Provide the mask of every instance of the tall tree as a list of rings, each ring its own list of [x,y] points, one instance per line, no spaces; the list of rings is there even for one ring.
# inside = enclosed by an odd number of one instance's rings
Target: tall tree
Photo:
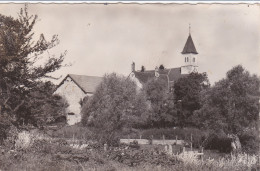
[[[174,101],[173,97],[172,92],[169,92],[168,84],[166,80],[159,77],[160,78],[155,78],[148,81],[144,86],[143,91],[145,92],[146,96],[148,102],[150,102],[149,115],[149,122],[148,124],[153,127],[165,127],[174,125],[174,124],[176,120],[176,111],[174,105]]]
[[[49,74],[61,68],[63,62],[65,53],[61,54],[57,57],[46,52],[54,47],[59,43],[58,36],[54,35],[50,41],[46,40],[42,33],[37,40],[33,30],[33,29],[37,21],[38,15],[29,15],[27,7],[26,5],[25,8],[21,9],[18,18],[9,17],[0,15],[0,81],[1,93],[0,100],[1,114],[7,114],[14,123],[21,119],[28,120],[27,114],[21,116],[21,107],[24,108],[33,97],[31,92],[38,91],[39,88],[38,83],[45,78],[54,78]]]
[[[95,92],[94,95],[89,98],[86,103],[83,104],[82,112],[83,116],[82,121],[84,125],[92,126],[107,134],[120,129],[123,127],[134,127],[142,124],[142,121],[145,120],[146,106],[145,100],[143,95],[138,93],[137,88],[135,82],[131,81],[131,80],[113,73],[108,75],[105,75],[103,80]]]
[[[204,93],[202,101],[203,101],[203,105],[200,110],[196,111],[196,115],[200,118],[200,126],[215,129],[221,129],[227,133],[239,134],[245,129],[250,129],[255,127],[258,119],[259,109],[258,105],[259,95],[259,89],[260,81],[256,75],[252,75],[247,71],[240,65],[233,68],[227,72],[226,77],[218,82],[208,91]]]
[[[210,86],[208,78],[206,73],[192,73],[187,76],[181,78],[174,84],[174,88],[175,102],[179,106],[179,110],[178,115],[179,123],[182,123],[182,126],[185,126],[185,124],[192,124],[193,121],[191,116],[192,116],[194,111],[200,109],[201,105],[202,105],[201,101],[201,97],[200,94]]]

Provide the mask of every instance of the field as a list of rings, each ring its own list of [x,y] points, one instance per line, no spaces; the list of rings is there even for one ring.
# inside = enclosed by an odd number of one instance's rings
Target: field
[[[139,170],[155,171],[164,170],[170,170],[174,171],[185,170],[192,170],[196,171],[203,170],[253,170],[256,162],[256,156],[241,154],[234,155],[224,154],[212,151],[206,151],[203,160],[199,159],[192,153],[180,153],[168,154],[163,145],[143,145],[133,144],[129,145],[123,144],[117,147],[104,147],[103,145],[93,141],[78,141],[72,139],[56,138],[51,137],[36,131],[32,132],[25,132],[20,133],[13,149],[1,147],[0,164],[0,170],[3,171],[7,170],[22,171],[31,171],[46,170],[50,171],[65,170],[75,171],[82,170],[82,171],[89,170],[114,171],[118,170],[122,171]],[[180,147],[179,145],[173,146],[173,151],[179,151]]]

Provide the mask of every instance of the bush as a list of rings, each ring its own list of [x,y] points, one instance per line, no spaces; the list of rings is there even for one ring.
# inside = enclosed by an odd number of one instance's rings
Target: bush
[[[207,140],[205,144],[205,147],[206,149],[217,150],[220,152],[226,153],[230,153],[232,151],[231,144],[232,139],[227,136],[226,134],[222,133],[214,133],[210,135]]]
[[[259,143],[258,134],[257,130],[249,129],[247,130],[246,130],[242,133],[239,135],[239,138],[242,146],[242,150],[247,153],[252,154],[256,154],[258,152],[259,148]]]

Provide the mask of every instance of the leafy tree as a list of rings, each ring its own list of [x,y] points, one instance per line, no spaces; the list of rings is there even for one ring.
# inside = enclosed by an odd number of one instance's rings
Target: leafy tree
[[[216,83],[214,87],[213,87],[203,94],[202,98],[203,104],[202,108],[200,110],[196,111],[196,115],[200,118],[199,123],[201,127],[205,127],[215,129],[222,129],[225,133],[238,134],[243,133],[245,129],[250,129],[255,128],[257,123],[259,111],[258,103],[259,97],[259,89],[260,81],[256,75],[252,75],[247,71],[240,65],[238,65],[228,71],[225,78]]]
[[[174,105],[173,95],[169,92],[168,87],[167,81],[166,80],[159,77],[159,78],[152,79],[147,82],[144,86],[143,91],[145,92],[147,99],[150,103],[149,116],[149,123],[151,127],[164,127],[169,126],[174,124],[174,120],[177,120],[174,118],[176,115],[176,111]]]
[[[45,52],[54,47],[59,43],[58,36],[54,35],[50,41],[46,40],[43,34],[40,35],[37,40],[33,30],[33,29],[37,21],[38,15],[28,15],[27,5],[25,8],[20,10],[18,18],[9,17],[0,15],[0,80],[1,93],[0,100],[1,115],[7,114],[13,123],[18,123],[22,120],[29,122],[35,116],[30,107],[32,105],[34,97],[32,92],[40,91],[38,84],[45,78],[54,78],[49,74],[61,68],[63,63],[65,52],[57,57],[52,55],[52,56]]]
[[[162,63],[159,67],[160,70],[164,70],[165,68],[163,64]]]
[[[25,121],[25,125],[28,120],[32,121],[29,123],[34,123],[34,125],[39,126],[43,126],[54,123],[59,123],[65,124],[66,119],[65,112],[66,114],[66,109],[68,106],[68,104],[65,99],[58,95],[53,95],[56,86],[52,83],[50,81],[46,82],[38,83],[38,87],[35,91],[31,91],[30,94],[31,98],[26,101],[24,105],[20,107],[19,113],[19,117],[22,118],[27,118],[26,120],[24,119],[20,120],[20,124],[24,124]]]
[[[188,76],[180,78],[174,85],[174,89],[175,103],[177,104],[178,108],[178,121],[181,125],[182,126],[187,126],[191,124],[196,121],[196,120],[197,119],[192,117],[194,111],[200,109],[202,105],[201,100],[201,95],[200,97],[201,92],[202,92],[209,88],[210,85],[206,73],[201,73],[203,74],[197,73],[192,73],[188,75]]]
[[[141,68],[141,72],[144,72],[145,70],[145,68],[142,64]]]
[[[121,76],[119,76],[114,73],[104,76],[103,80],[96,90],[93,96],[88,99],[86,103],[83,104],[82,113],[83,116],[82,121],[83,125],[91,126],[98,129],[102,135],[110,135],[115,131],[119,130],[124,127],[136,127],[141,124],[143,120],[145,120],[146,105],[144,97],[142,94],[138,94],[136,84],[131,80]]]

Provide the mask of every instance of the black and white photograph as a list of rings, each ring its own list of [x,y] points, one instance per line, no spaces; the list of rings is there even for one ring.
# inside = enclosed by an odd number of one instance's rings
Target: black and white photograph
[[[0,171],[210,171],[260,171],[260,124],[259,120],[260,108],[260,6],[256,3],[187,3],[183,2],[161,3],[148,2],[138,3],[92,2],[72,3],[72,2],[0,3]]]

